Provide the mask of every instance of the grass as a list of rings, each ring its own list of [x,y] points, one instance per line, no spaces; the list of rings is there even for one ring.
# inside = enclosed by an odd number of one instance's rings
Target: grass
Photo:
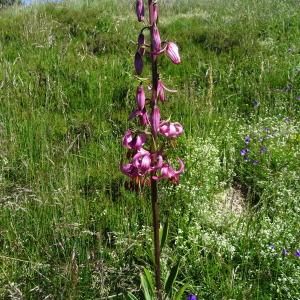
[[[134,106],[134,97],[137,81],[133,75],[134,42],[140,26],[135,19],[133,5],[123,1],[76,1],[2,10],[0,21],[0,146],[0,298],[29,299],[107,299],[111,295],[131,291],[140,294],[139,272],[151,264],[147,250],[151,248],[151,209],[147,189],[139,195],[126,191],[124,178],[119,171],[119,163],[125,152],[120,145],[121,136],[130,125],[126,119]],[[292,254],[300,248],[299,223],[300,202],[299,195],[299,121],[300,51],[300,15],[296,1],[231,1],[187,1],[162,1],[160,22],[161,34],[165,39],[176,41],[180,47],[183,64],[174,67],[164,56],[159,67],[166,85],[178,89],[179,93],[169,95],[163,110],[166,118],[170,115],[185,126],[185,134],[178,142],[176,155],[183,156],[188,168],[177,188],[161,182],[160,198],[163,222],[170,218],[170,236],[163,255],[163,276],[168,272],[168,266],[182,258],[177,287],[188,282],[190,292],[197,293],[200,299],[300,299],[300,260]],[[240,154],[246,134],[251,136],[249,162],[244,161]],[[269,150],[264,154],[259,154],[262,143]],[[282,248],[288,249],[288,256],[281,255]],[[260,160],[258,165],[253,165],[253,160]],[[255,99],[260,106],[252,105]]]

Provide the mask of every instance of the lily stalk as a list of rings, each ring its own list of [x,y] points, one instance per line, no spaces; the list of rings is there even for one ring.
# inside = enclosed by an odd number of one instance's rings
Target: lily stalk
[[[149,85],[151,92],[151,96],[146,97],[146,90],[143,86],[145,80],[142,80],[137,87],[135,100],[136,106],[130,115],[129,120],[135,119],[137,117],[139,121],[135,129],[128,129],[122,140],[123,147],[128,149],[127,157],[130,161],[120,167],[122,173],[131,178],[132,182],[140,187],[147,184],[151,186],[152,219],[153,225],[154,261],[156,292],[156,299],[163,300],[163,292],[161,279],[160,262],[161,253],[159,231],[160,227],[159,212],[158,189],[158,181],[166,179],[175,184],[179,183],[180,176],[184,171],[184,164],[182,160],[177,158],[179,165],[179,169],[175,170],[171,165],[164,151],[164,146],[166,143],[161,139],[167,139],[171,141],[183,134],[183,128],[180,123],[167,120],[161,120],[161,111],[159,106],[166,101],[165,92],[176,92],[176,90],[167,89],[160,77],[158,70],[158,60],[161,55],[165,54],[175,64],[181,63],[178,46],[172,42],[162,42],[160,36],[158,26],[158,4],[156,0],[148,0],[149,22],[141,31],[138,36],[137,43],[137,50],[134,57],[135,74],[141,75],[144,68],[144,56],[149,56],[151,61],[151,70],[152,76],[149,80]],[[136,0],[136,14],[139,22],[145,21],[144,8],[144,0]],[[146,41],[144,30],[149,30],[150,34],[150,41]]]
[[[156,23],[158,16],[154,16],[154,6],[157,8],[157,4],[153,4],[153,0],[149,0],[149,17],[151,25],[150,33],[151,41],[151,51],[152,85],[151,110],[152,108],[152,118],[151,122],[153,135],[151,145],[151,151],[156,153],[157,149],[157,133],[160,121],[160,113],[157,107],[158,91],[158,84],[159,78],[157,60],[158,56],[152,54],[157,51],[157,40],[159,40],[159,49],[161,43]],[[152,209],[154,244],[155,272],[155,278],[157,298],[158,300],[162,300],[162,286],[161,281],[160,260],[161,252],[160,247],[159,230],[160,226],[159,217],[159,210],[158,193],[157,180],[155,180],[156,172],[157,171],[153,171],[151,175],[151,193]]]

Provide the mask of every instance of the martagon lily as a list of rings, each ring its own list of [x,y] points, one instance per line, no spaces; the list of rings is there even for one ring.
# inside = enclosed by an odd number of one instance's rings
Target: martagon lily
[[[137,39],[137,49],[134,58],[134,62],[135,72],[139,81],[136,91],[135,100],[135,107],[129,116],[129,120],[135,120],[136,118],[140,121],[131,129],[127,130],[123,137],[122,142],[123,147],[127,149],[127,163],[122,163],[120,167],[122,173],[129,177],[135,182],[141,183],[150,182],[151,188],[151,195],[153,222],[154,244],[155,270],[156,293],[157,299],[162,300],[163,294],[160,273],[160,263],[159,220],[158,181],[163,180],[168,180],[175,184],[179,184],[180,176],[184,171],[184,164],[182,160],[177,158],[179,166],[176,170],[164,151],[164,147],[169,141],[179,137],[183,132],[183,127],[180,123],[167,120],[161,120],[161,111],[159,101],[161,103],[165,102],[166,98],[165,92],[177,92],[166,87],[160,78],[158,71],[158,60],[160,55],[165,55],[175,64],[180,64],[181,60],[178,46],[173,42],[162,42],[158,27],[158,3],[154,0],[148,0],[148,23],[140,32]],[[150,88],[151,95],[147,98],[144,87],[145,79],[139,79],[139,76],[143,73],[145,56],[150,57],[152,74],[151,82],[146,83]],[[136,14],[139,22],[146,22],[144,7],[145,9],[144,0],[136,0]],[[150,34],[150,42],[148,45],[145,40],[144,30],[149,30]]]

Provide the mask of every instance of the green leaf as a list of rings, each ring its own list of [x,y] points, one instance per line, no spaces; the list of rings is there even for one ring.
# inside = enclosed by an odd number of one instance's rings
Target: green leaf
[[[173,266],[171,270],[165,285],[165,290],[166,294],[170,296],[172,295],[172,291],[173,285],[177,277],[180,263],[180,261],[174,266]]]
[[[144,268],[144,271],[145,277],[147,281],[149,289],[150,294],[153,295],[155,294],[155,287],[152,274],[151,273],[147,268]]]
[[[183,297],[182,297],[184,293],[189,286],[189,284],[185,284],[178,292],[175,296],[174,299],[177,300],[182,300]]]
[[[150,294],[149,287],[146,277],[142,274],[141,275],[141,283],[143,291],[145,298],[145,300],[153,300],[153,299]]]
[[[167,239],[169,230],[169,219],[167,219],[162,230],[162,233],[160,229],[160,234],[161,238],[160,239],[160,250],[162,251],[163,248]]]
[[[126,296],[127,300],[137,300],[139,299],[135,297],[132,293],[128,292]]]

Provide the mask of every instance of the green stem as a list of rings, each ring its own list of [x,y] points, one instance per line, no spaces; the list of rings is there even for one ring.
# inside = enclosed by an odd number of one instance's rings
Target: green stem
[[[160,270],[160,246],[159,231],[160,227],[159,220],[159,209],[158,194],[157,181],[151,178],[151,192],[152,210],[153,224],[154,242],[155,272],[156,292],[158,300],[162,300],[162,288]],[[157,63],[157,56],[151,55],[152,67],[152,94],[151,105],[153,109],[156,104],[157,98],[157,89],[159,76],[158,72]],[[156,152],[157,142],[157,136],[153,135],[151,147],[151,153]],[[155,51],[152,48],[153,26],[151,28],[151,52]],[[152,4],[152,0],[148,0],[149,8],[149,15],[150,13],[150,7]],[[153,176],[155,175],[155,171],[152,175]]]

